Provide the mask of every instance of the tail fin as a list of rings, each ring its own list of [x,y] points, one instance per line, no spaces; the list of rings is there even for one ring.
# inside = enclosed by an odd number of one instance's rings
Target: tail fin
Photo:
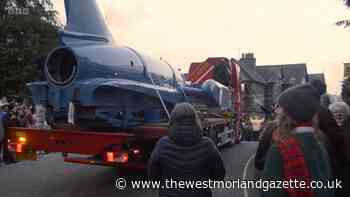
[[[98,41],[113,42],[113,38],[101,14],[97,4],[95,0],[65,0],[65,6],[67,22],[63,32],[61,32],[61,40],[65,45],[69,45],[78,40],[79,43],[82,43],[82,40],[93,41]]]

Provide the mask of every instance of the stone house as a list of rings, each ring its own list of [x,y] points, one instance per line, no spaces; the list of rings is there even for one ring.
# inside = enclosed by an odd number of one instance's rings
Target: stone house
[[[242,93],[242,103],[243,111],[247,113],[252,113],[250,112],[258,113],[263,112],[263,109],[269,111],[271,110],[276,98],[278,97],[281,92],[290,87],[309,81],[309,77],[307,73],[307,67],[305,63],[297,64],[266,65],[258,66],[256,64],[256,60],[253,53],[248,53],[242,55],[241,59],[239,60],[241,68],[241,81],[244,87],[244,91]]]

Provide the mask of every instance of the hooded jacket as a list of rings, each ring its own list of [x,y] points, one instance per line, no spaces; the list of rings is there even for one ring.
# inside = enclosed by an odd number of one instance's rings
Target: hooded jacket
[[[179,196],[184,197],[190,197],[195,196],[208,197],[212,196],[210,188],[203,189],[195,188],[182,189],[176,188],[168,188],[175,185],[165,185],[166,181],[198,181],[219,180],[223,180],[225,174],[225,170],[223,162],[219,152],[212,141],[208,138],[204,137],[199,119],[194,109],[190,104],[183,103],[175,106],[174,110],[172,111],[171,116],[168,136],[161,138],[156,145],[152,153],[148,163],[148,173],[150,178],[161,181],[164,187],[159,192],[159,196],[166,197],[175,197]]]

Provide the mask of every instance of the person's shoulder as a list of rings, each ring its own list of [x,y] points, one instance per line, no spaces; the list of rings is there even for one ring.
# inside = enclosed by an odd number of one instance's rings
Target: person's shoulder
[[[160,145],[171,143],[171,139],[167,136],[165,136],[161,137],[158,141],[157,144]]]
[[[158,153],[165,149],[166,149],[171,146],[172,143],[168,136],[164,136],[160,138],[156,143],[153,150],[154,152],[158,152]]]
[[[209,155],[209,153],[212,154],[217,154],[218,150],[218,149],[213,140],[207,137],[203,137],[202,142],[198,144],[199,146],[200,147],[208,152]]]

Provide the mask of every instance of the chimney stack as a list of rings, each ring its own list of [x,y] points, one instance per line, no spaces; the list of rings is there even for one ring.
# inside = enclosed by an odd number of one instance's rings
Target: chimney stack
[[[256,58],[254,57],[254,53],[243,53],[241,59],[239,61],[241,65],[249,68],[250,70],[255,71],[256,69]]]

